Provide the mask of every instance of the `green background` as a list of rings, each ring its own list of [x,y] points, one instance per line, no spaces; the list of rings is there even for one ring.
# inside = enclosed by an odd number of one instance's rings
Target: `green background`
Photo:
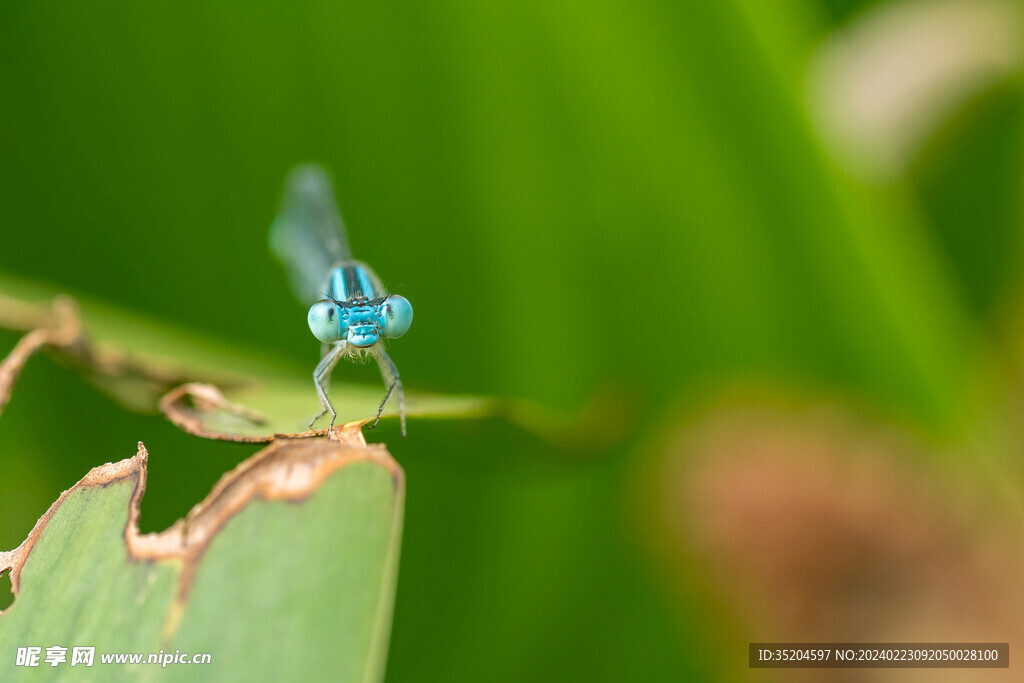
[[[666,580],[637,537],[635,477],[655,466],[654,442],[736,382],[839,397],[937,440],[957,440],[1001,394],[977,388],[1010,373],[1019,352],[1007,330],[1020,265],[1021,91],[1019,79],[1003,80],[955,111],[901,180],[885,185],[854,179],[833,162],[812,131],[803,101],[804,68],[815,45],[862,8],[855,2],[790,2],[769,11],[759,2],[278,3],[5,3],[0,10],[0,271],[55,283],[284,359],[310,373],[320,352],[265,240],[288,168],[301,161],[318,160],[333,170],[354,253],[415,305],[415,325],[391,350],[409,390],[505,396],[536,402],[570,425],[559,446],[499,419],[453,425],[411,420],[405,441],[390,422],[368,436],[384,440],[408,474],[407,513],[388,678],[392,681],[521,680],[691,680],[718,676],[735,618],[699,580]],[[142,439],[152,455],[141,530],[161,530],[186,512],[224,471],[257,448],[196,441],[158,417],[129,413],[50,359],[31,362],[0,422],[0,548],[14,548],[54,498],[95,464],[130,456]],[[607,432],[575,433],[572,416],[603,395]],[[345,376],[376,383],[376,369],[341,366]]]

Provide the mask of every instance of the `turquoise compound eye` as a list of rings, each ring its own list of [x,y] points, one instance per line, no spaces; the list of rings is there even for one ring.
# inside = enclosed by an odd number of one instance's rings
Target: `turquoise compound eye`
[[[413,317],[413,310],[411,304],[405,297],[398,295],[390,295],[383,304],[382,316],[384,323],[384,335],[389,338],[395,338],[400,337],[406,333],[411,325]]]
[[[343,336],[338,307],[331,300],[320,300],[310,308],[307,318],[311,332],[320,341],[326,343],[338,342]]]

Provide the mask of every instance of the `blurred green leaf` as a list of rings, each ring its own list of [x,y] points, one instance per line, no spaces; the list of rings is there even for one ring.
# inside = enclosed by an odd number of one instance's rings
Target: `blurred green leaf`
[[[1024,91],[1019,78],[1011,83],[1001,83],[971,103],[946,123],[931,146],[911,170],[913,179],[937,242],[955,271],[972,313],[989,329],[1005,324],[1005,308],[1022,284],[1020,265],[1024,260],[1024,214],[1019,200],[1024,171],[1021,161],[1024,119]]]

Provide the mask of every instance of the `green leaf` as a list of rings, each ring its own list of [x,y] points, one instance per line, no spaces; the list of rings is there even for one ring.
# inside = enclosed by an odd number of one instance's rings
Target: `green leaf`
[[[320,409],[309,368],[302,369],[267,354],[182,330],[153,319],[85,297],[75,296],[71,307],[53,286],[29,283],[0,273],[0,327],[24,330],[69,327],[80,330],[72,339],[48,344],[65,362],[81,370],[90,381],[128,406],[141,411],[154,412],[160,407],[174,422],[191,433],[211,438],[244,441],[269,441],[279,434],[324,434],[327,430],[308,431],[309,419]],[[475,417],[496,410],[494,401],[478,397],[433,395],[407,390],[405,403],[407,416],[436,417]],[[331,396],[338,413],[338,423],[364,423],[375,417],[385,388],[333,382]],[[190,392],[184,386],[196,382],[212,383],[222,403],[182,406],[175,401]],[[389,401],[384,416],[397,415],[396,401]],[[80,316],[73,326],[56,317]]]
[[[204,679],[315,680],[375,681],[383,679],[396,579],[404,500],[404,474],[383,447],[319,440],[280,440],[230,471],[186,518],[160,534],[138,534],[138,506],[145,487],[147,452],[141,444],[136,457],[96,468],[57,500],[20,547],[0,556],[0,571],[10,569],[17,600],[0,618],[0,650],[13,658],[20,647],[46,647],[67,647],[67,662],[58,665],[60,673],[70,668],[73,647],[96,647],[94,667],[76,666],[76,680]],[[167,653],[210,653],[211,664],[161,666],[154,664],[101,664],[101,653]],[[37,674],[32,668],[5,667],[5,680],[25,680]]]

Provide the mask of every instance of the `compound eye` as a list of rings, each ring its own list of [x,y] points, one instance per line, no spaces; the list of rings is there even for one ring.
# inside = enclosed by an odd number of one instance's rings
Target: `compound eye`
[[[383,304],[382,316],[384,323],[384,335],[389,338],[395,338],[400,337],[406,333],[411,325],[413,317],[413,310],[411,304],[405,297],[398,295],[390,295]]]
[[[329,300],[319,300],[310,308],[307,318],[310,330],[317,339],[325,343],[331,343],[339,341],[343,336],[337,304]]]

